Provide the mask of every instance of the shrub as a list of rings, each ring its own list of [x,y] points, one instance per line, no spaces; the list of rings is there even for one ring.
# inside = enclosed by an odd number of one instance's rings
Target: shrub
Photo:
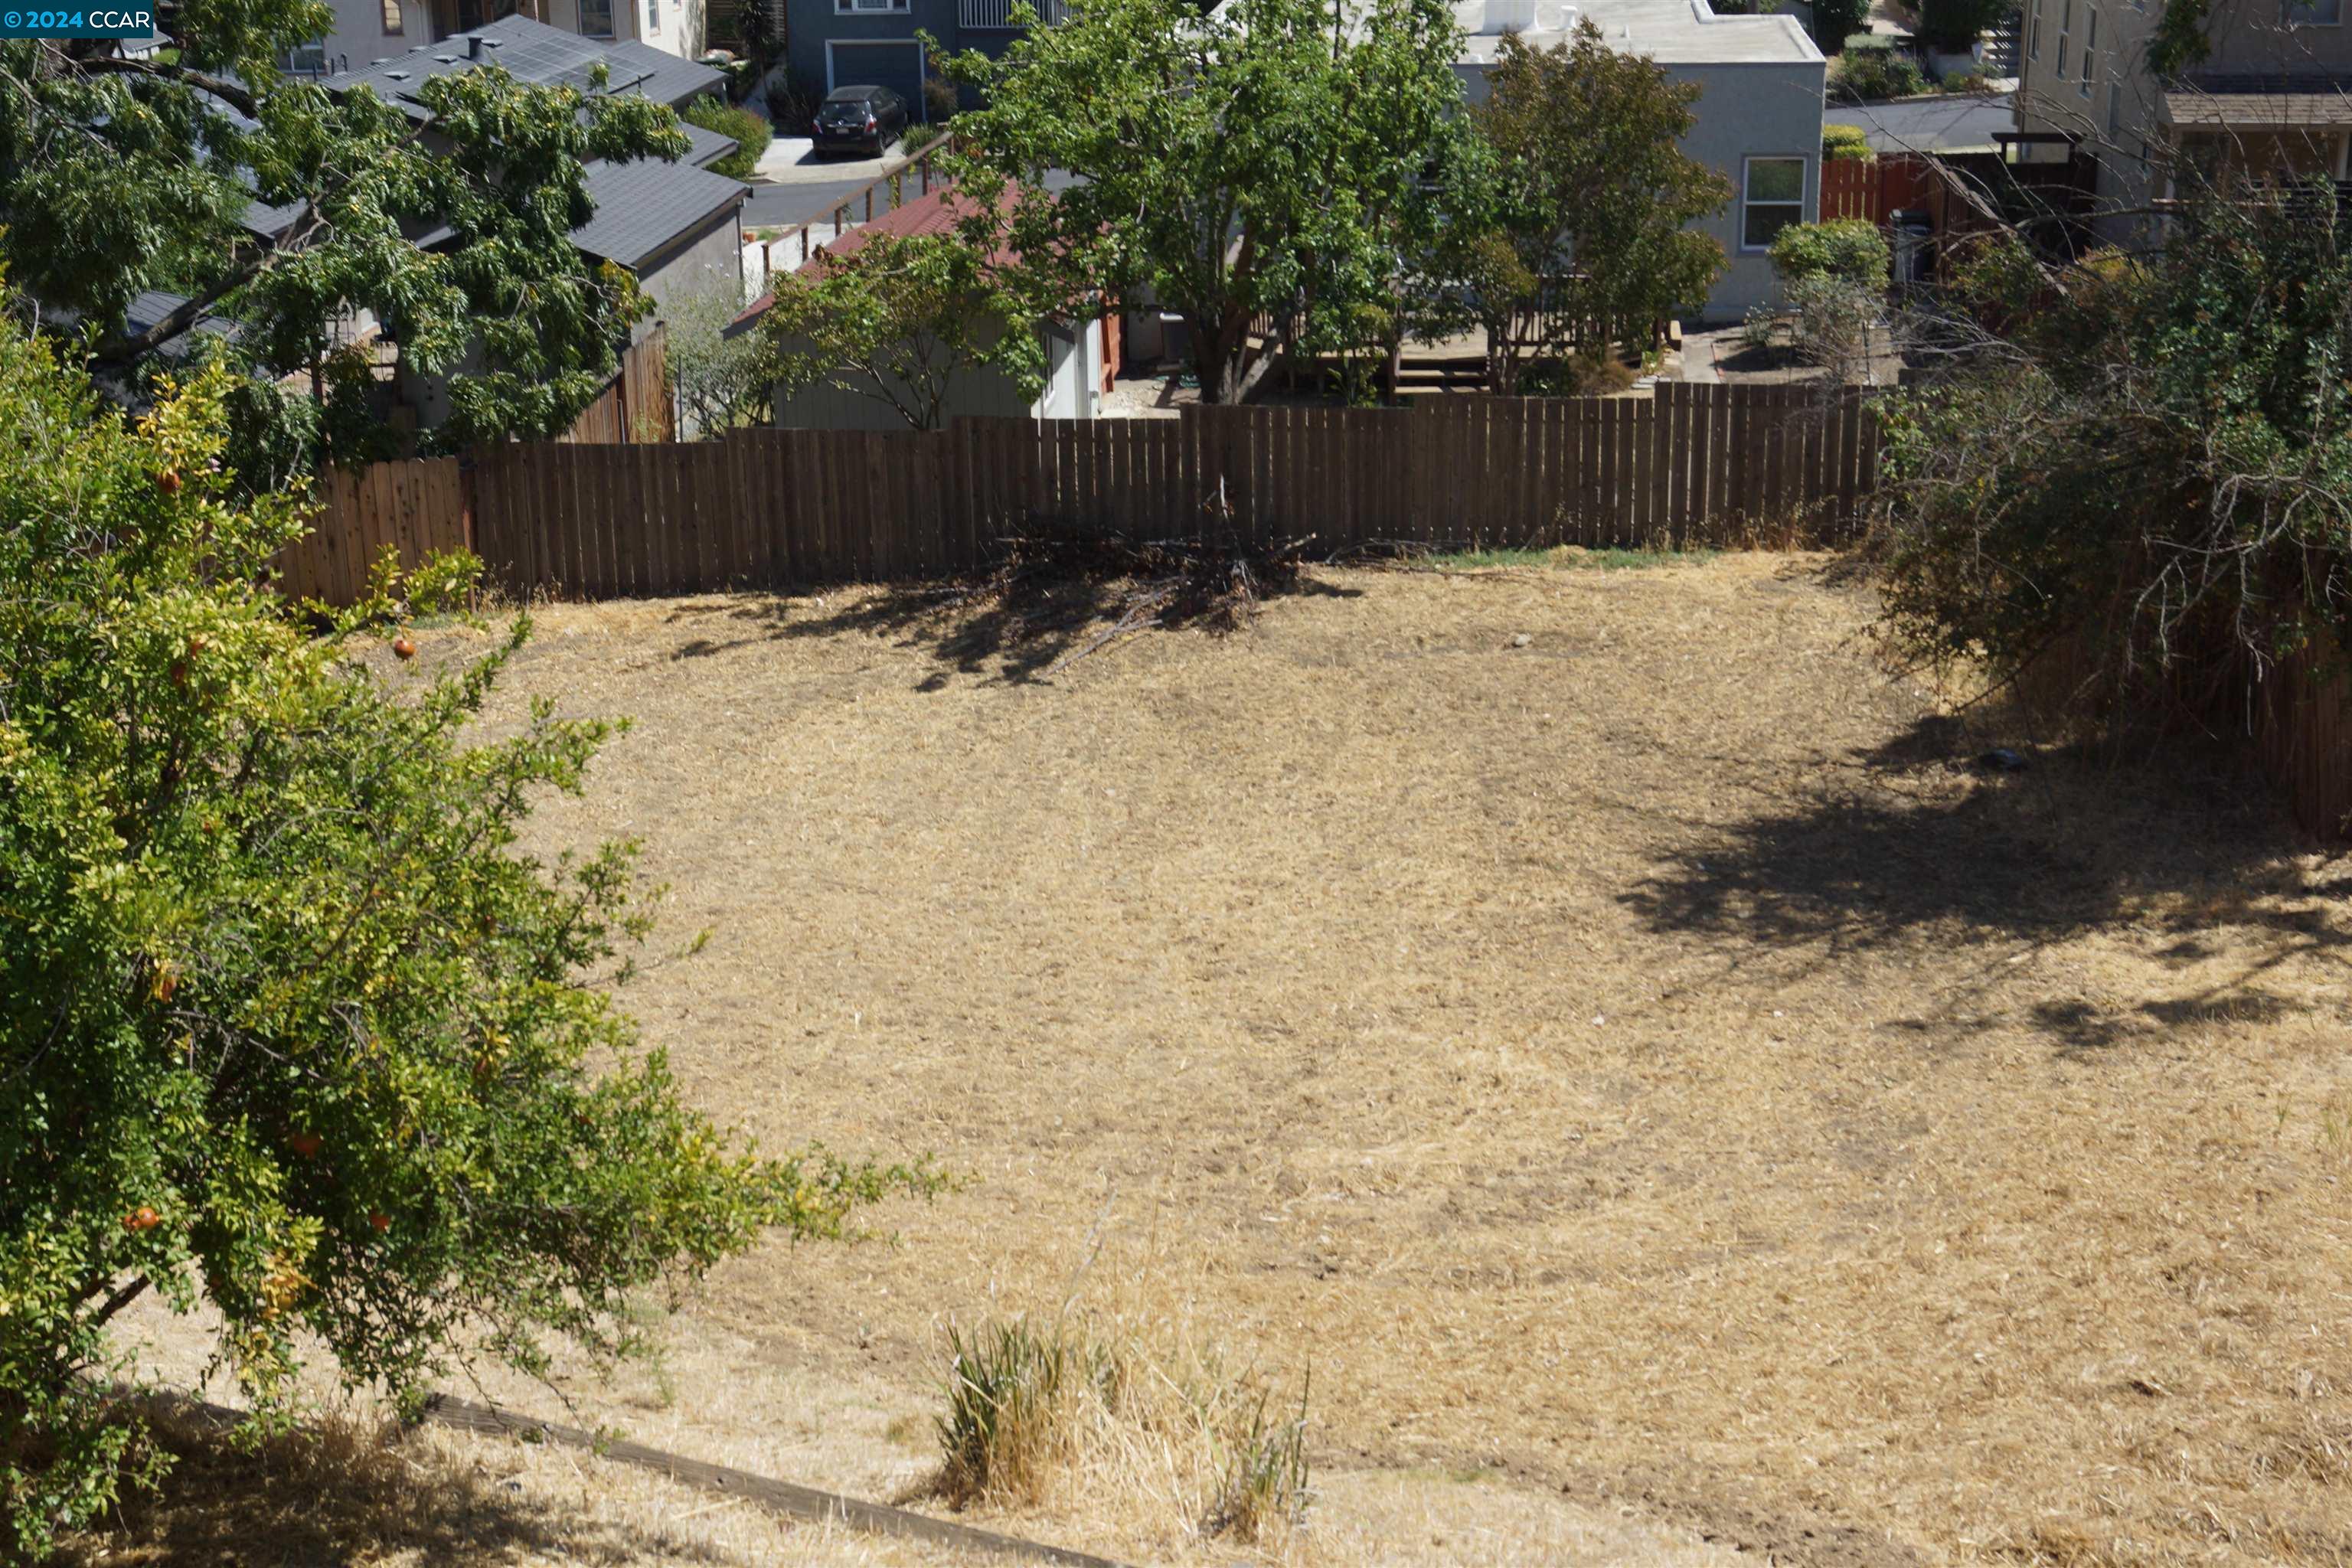
[[[1789,284],[1788,293],[1794,315],[1794,342],[1806,360],[1829,371],[1833,381],[1847,383],[1867,379],[1873,332],[1884,312],[1883,290],[1830,274],[1803,277]]]
[[[1822,128],[1822,155],[1825,160],[1868,162],[1876,155],[1869,146],[1865,131],[1860,126],[1827,121]]]
[[[1566,360],[1536,366],[1522,374],[1517,389],[1522,395],[1580,397],[1604,395],[1629,390],[1638,378],[1635,371],[1614,355],[1579,352]]]
[[[1885,237],[1876,225],[1863,219],[1840,219],[1819,223],[1789,225],[1776,235],[1768,251],[1774,269],[1785,284],[1822,276],[1884,291],[1891,278],[1891,251]]]
[[[693,125],[730,137],[739,143],[737,150],[710,165],[712,171],[738,180],[748,179],[772,141],[772,130],[769,121],[746,109],[728,105],[714,98],[706,97],[696,100],[683,112],[683,118]]]
[[[928,140],[929,136],[945,129],[960,110],[961,105],[958,90],[954,85],[937,74],[928,76],[923,84],[924,114],[931,129],[930,133],[916,136],[914,141]]]
[[[2291,209],[2201,201],[2184,205],[2166,251],[2147,259],[2095,254],[2084,267],[2053,273],[2010,240],[2006,256],[1972,257],[1966,276],[1969,335],[1987,345],[1946,379],[1894,405],[1887,473],[1892,482],[1876,543],[1885,569],[1887,621],[1897,645],[1916,658],[1971,660],[2000,679],[2060,646],[2096,676],[2083,689],[2100,699],[2147,697],[2172,710],[2201,696],[2242,721],[2242,677],[2308,648],[2335,664],[2352,645],[2352,513],[2343,476],[2352,472],[2352,421],[2340,393],[2352,328],[2343,313],[2352,267],[2328,226]]]
[[[1829,94],[1836,101],[1850,103],[1878,101],[1920,94],[1927,89],[1927,79],[1917,63],[1908,56],[1898,54],[1890,49],[1856,49],[1842,55],[1829,76]]]
[[[1942,84],[1944,89],[1948,92],[1971,95],[1990,95],[1996,91],[1993,80],[1979,70],[1956,71],[1947,76]]]
[[[617,973],[643,925],[625,844],[546,863],[514,847],[533,799],[577,788],[609,726],[532,710],[501,739],[467,730],[530,628],[520,617],[487,654],[423,673],[404,633],[387,652],[375,635],[462,592],[478,568],[460,558],[404,578],[382,564],[365,605],[299,625],[268,586],[271,559],[304,522],[295,497],[239,500],[222,465],[224,374],[160,387],[154,410],[133,426],[25,330],[10,300],[0,320],[0,1560],[36,1556],[164,1463],[109,1384],[137,1373],[109,1341],[109,1321],[142,1295],[216,1322],[220,1359],[257,1411],[282,1412],[304,1345],[323,1347],[344,1376],[414,1403],[459,1351],[540,1373],[559,1339],[605,1360],[639,1347],[632,1293],[697,1272],[778,1225],[799,1236],[840,1234],[854,1205],[927,1178],[810,1156],[756,1160],[683,1105],[667,1067],[591,976]]]

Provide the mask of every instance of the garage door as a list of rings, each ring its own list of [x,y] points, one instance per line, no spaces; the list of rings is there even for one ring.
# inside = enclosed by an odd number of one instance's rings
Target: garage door
[[[923,52],[920,43],[911,39],[882,41],[832,40],[829,44],[830,88],[856,85],[878,85],[897,91],[907,102],[911,121],[924,120],[923,77]]]

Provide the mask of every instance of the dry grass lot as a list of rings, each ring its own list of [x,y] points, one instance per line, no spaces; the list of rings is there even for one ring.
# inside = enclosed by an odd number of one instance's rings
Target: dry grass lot
[[[2345,874],[2285,840],[2258,789],[2190,754],[2153,768],[2047,747],[2022,773],[1978,773],[1974,752],[2031,735],[1955,726],[1873,659],[1867,595],[1813,557],[1738,555],[1654,570],[1323,574],[1330,592],[1278,603],[1242,636],[1150,635],[1039,681],[949,623],[885,615],[870,594],[551,608],[508,693],[637,721],[545,834],[642,837],[664,923],[630,1002],[701,1105],[774,1142],[937,1153],[971,1184],[933,1205],[892,1211],[896,1245],[763,1252],[721,1270],[678,1325],[688,1347],[723,1342],[647,1441],[726,1453],[818,1379],[929,1410],[946,1321],[1070,1310],[1214,1345],[1290,1385],[1312,1371],[1313,1451],[1340,1556],[1361,1562],[1644,1560],[1495,1520],[1552,1504],[1690,1531],[1790,1563],[2352,1563],[2352,1078],[2346,1073]],[[999,1526],[1139,1557],[1187,1553],[1165,1526],[1078,1496]],[[1451,1493],[1492,1495],[1488,1513],[1444,1512]]]

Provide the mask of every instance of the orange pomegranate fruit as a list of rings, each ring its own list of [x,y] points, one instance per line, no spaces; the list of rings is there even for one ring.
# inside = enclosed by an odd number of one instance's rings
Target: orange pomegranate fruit
[[[134,1232],[142,1232],[152,1228],[160,1223],[160,1215],[151,1206],[142,1205],[123,1216],[122,1222],[126,1229]]]
[[[417,647],[415,642],[404,632],[395,637],[391,646],[395,656],[402,660],[408,660],[415,657]]]

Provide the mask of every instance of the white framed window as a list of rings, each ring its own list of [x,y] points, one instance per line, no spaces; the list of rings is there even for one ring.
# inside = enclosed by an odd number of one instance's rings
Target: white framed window
[[[908,8],[908,0],[835,0],[835,14],[906,13]]]
[[[401,37],[404,30],[402,0],[382,0],[381,9],[383,32],[387,37]]]
[[[2081,57],[2081,72],[2078,86],[2078,94],[2086,99],[2092,97],[2096,58],[2099,14],[2095,5],[2086,7],[2085,31]]]
[[[2284,8],[2284,19],[2289,26],[2340,26],[2342,22],[2342,0],[2290,0]]]
[[[2040,31],[2042,14],[2041,0],[2033,0],[2030,12],[2027,29],[2027,53],[2030,59],[2037,60],[2041,58],[2040,42]]]
[[[1740,247],[1744,252],[1766,249],[1781,228],[1802,221],[1807,163],[1803,157],[1751,156],[1744,159]]]
[[[291,74],[321,75],[326,72],[326,57],[325,39],[320,39],[294,46],[279,58],[281,66]]]
[[[2068,76],[2074,0],[2060,0],[2060,18],[2056,47],[2055,65],[2056,79],[2063,84]]]
[[[609,38],[614,36],[613,0],[579,0],[580,31],[584,37]]]

